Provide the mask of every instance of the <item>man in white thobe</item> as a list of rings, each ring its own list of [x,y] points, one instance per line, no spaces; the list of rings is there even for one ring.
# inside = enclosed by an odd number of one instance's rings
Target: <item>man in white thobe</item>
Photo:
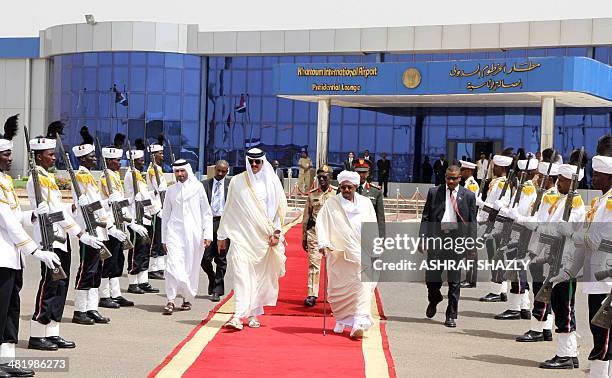
[[[162,210],[162,245],[167,254],[167,261],[165,273],[165,283],[167,303],[163,313],[170,316],[174,309],[174,301],[178,294],[184,298],[181,310],[191,310],[191,303],[197,294],[199,278],[200,263],[205,249],[212,242],[212,212],[204,189],[195,176],[190,165],[186,160],[181,159],[174,162],[172,167],[178,182],[167,189]]]
[[[227,328],[241,330],[243,327],[242,318],[249,318],[248,327],[255,328],[261,326],[257,316],[264,314],[263,306],[275,306],[278,296],[278,279],[285,275],[285,251],[283,241],[282,227],[287,207],[286,196],[278,178],[262,150],[254,148],[246,152],[246,171],[236,176],[230,181],[226,203],[217,234],[219,253],[226,253],[226,239],[231,239],[230,254],[230,264],[234,269],[235,314],[226,325]]]
[[[318,214],[316,226],[319,250],[326,258],[326,266],[328,278],[328,299],[336,321],[334,333],[343,333],[346,326],[351,328],[351,338],[361,338],[373,323],[371,315],[371,300],[375,284],[361,281],[362,264],[361,259],[361,228],[363,222],[376,222],[377,218],[371,201],[367,198],[356,193],[356,189],[360,182],[359,173],[348,171],[343,171],[338,176],[341,193],[327,200]]]

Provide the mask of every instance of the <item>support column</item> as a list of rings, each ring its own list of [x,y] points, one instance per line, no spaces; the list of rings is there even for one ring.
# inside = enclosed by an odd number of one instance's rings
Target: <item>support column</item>
[[[331,99],[318,100],[318,109],[317,132],[317,138],[316,167],[317,169],[323,165],[328,163],[329,128],[329,121],[331,105]]]
[[[555,97],[542,97],[541,102],[541,129],[540,152],[547,148],[552,148],[554,144],[554,129],[555,107]]]

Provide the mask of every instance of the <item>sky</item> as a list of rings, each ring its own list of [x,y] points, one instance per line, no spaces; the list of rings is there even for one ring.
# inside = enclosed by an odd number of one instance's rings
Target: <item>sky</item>
[[[612,0],[606,0],[384,0],[176,0],[172,1],[100,0],[14,0],[0,14],[0,37],[38,36],[38,31],[54,25],[85,22],[84,14],[93,14],[97,21],[152,21],[191,24],[199,24],[200,31],[303,29],[428,25],[545,20],[558,19],[612,17]]]

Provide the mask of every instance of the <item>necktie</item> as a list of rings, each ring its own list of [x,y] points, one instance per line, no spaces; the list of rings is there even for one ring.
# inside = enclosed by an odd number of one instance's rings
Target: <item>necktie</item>
[[[221,206],[222,197],[221,188],[221,181],[216,181],[215,186],[211,207],[212,209],[215,214],[218,214]]]
[[[466,223],[460,212],[459,212],[457,203],[452,189],[449,188],[450,192],[450,199],[454,210],[461,220],[464,224]]]

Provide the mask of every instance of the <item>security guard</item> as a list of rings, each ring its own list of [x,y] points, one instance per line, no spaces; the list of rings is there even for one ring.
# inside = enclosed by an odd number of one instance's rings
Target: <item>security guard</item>
[[[377,220],[379,231],[379,236],[385,236],[385,218],[383,198],[383,194],[380,188],[366,181],[367,177],[369,176],[370,168],[369,164],[363,159],[359,159],[355,166],[355,170],[360,176],[360,184],[357,189],[357,193],[370,199],[373,205],[377,216]]]
[[[473,193],[478,196],[479,187],[478,182],[474,179],[473,174],[477,164],[459,159],[460,166],[461,182],[464,187]],[[461,288],[476,288],[477,276],[476,261],[478,256],[476,250],[469,250],[466,254],[467,259],[474,262],[471,268],[466,271],[466,279],[459,284]]]
[[[319,290],[320,271],[321,255],[317,246],[316,223],[316,217],[326,200],[336,194],[336,188],[330,185],[331,177],[330,178],[331,169],[325,165],[317,170],[317,177],[318,187],[310,190],[304,207],[302,227],[302,246],[304,250],[308,252],[309,258],[308,283],[308,295],[304,301],[304,305],[310,307],[315,305]]]

